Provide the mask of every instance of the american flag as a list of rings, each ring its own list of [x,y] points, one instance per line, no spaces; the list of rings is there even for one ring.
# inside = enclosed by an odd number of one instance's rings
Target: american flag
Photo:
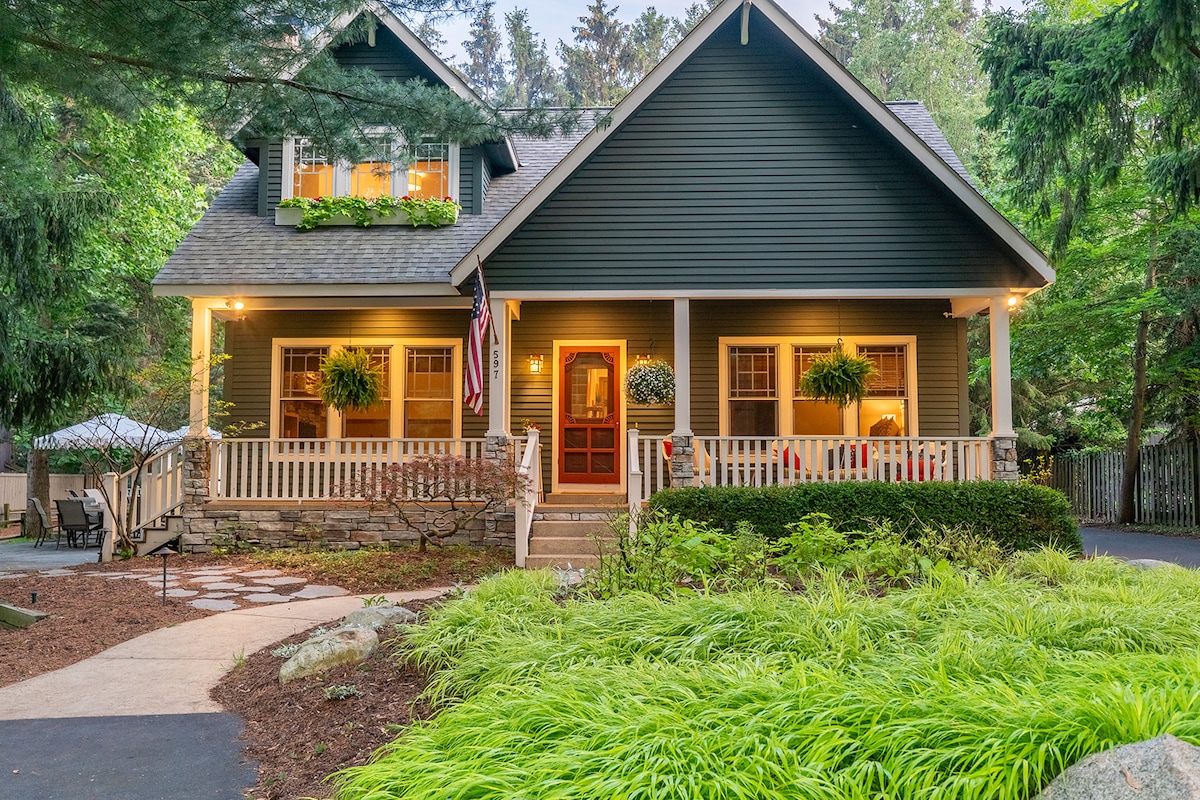
[[[483,414],[484,375],[488,354],[488,334],[492,321],[481,264],[478,268],[467,345],[467,358],[464,399],[479,416]]]

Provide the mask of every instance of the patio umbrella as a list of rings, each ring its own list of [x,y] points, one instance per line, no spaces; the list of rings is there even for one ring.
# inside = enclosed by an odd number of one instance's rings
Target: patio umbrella
[[[58,449],[119,447],[146,452],[158,449],[171,441],[172,434],[152,425],[142,423],[120,414],[109,413],[100,415],[36,439],[33,446],[38,449]]]
[[[190,430],[190,425],[185,425],[167,434],[168,441],[174,443],[181,442],[183,438],[189,434]],[[208,437],[212,439],[221,439],[221,433],[210,427],[206,429]]]

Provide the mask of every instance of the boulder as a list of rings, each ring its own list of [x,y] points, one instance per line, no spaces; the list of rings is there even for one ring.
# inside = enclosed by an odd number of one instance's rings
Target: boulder
[[[1046,787],[1036,800],[1200,800],[1200,748],[1184,742],[1168,733],[1151,740],[1122,746],[1089,756],[1071,766]]]
[[[343,664],[357,664],[362,662],[374,652],[379,643],[378,636],[373,629],[362,627],[353,627],[338,629],[311,639],[301,645],[299,650],[281,667],[279,677],[280,683],[285,684],[295,679],[322,672]]]
[[[377,630],[384,626],[417,624],[419,618],[417,614],[401,606],[392,604],[392,605],[369,606],[355,611],[345,617],[341,623],[343,627],[362,627]]]
[[[1155,559],[1133,559],[1127,561],[1127,564],[1138,569],[1154,569],[1179,566],[1173,562],[1164,561]]]

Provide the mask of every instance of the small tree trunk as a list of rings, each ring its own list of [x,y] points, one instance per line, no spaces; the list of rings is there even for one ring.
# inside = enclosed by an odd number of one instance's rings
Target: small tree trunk
[[[1125,447],[1125,456],[1118,505],[1118,521],[1123,524],[1133,523],[1135,516],[1135,496],[1136,482],[1140,467],[1140,450],[1142,430],[1144,425],[1147,382],[1147,354],[1151,315],[1149,309],[1143,309],[1139,316],[1134,355],[1134,384],[1130,416]],[[1157,244],[1157,229],[1151,239],[1149,257],[1147,262],[1145,288],[1148,294],[1156,285],[1155,265]]]
[[[50,503],[48,451],[35,449],[29,452],[27,464],[27,496],[38,499],[48,515],[52,514],[52,507]],[[41,521],[29,502],[26,514],[27,536],[36,537],[43,535]]]

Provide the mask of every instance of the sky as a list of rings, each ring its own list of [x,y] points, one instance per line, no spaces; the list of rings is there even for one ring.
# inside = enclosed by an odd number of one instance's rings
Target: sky
[[[494,12],[499,26],[503,29],[503,15],[515,7],[526,8],[530,11],[531,28],[546,41],[548,51],[554,56],[559,38],[570,43],[574,35],[570,27],[579,24],[578,18],[585,14],[590,0],[497,0]],[[605,5],[618,7],[617,17],[626,23],[631,23],[647,8],[652,6],[668,17],[683,18],[685,9],[696,0],[657,0],[653,2],[630,2],[626,0],[610,0]],[[829,12],[828,0],[777,0],[778,4],[809,33],[816,36],[816,14],[827,16]],[[464,58],[461,43],[469,37],[469,19],[458,18],[438,26],[447,40],[446,55],[451,62],[461,62]]]

